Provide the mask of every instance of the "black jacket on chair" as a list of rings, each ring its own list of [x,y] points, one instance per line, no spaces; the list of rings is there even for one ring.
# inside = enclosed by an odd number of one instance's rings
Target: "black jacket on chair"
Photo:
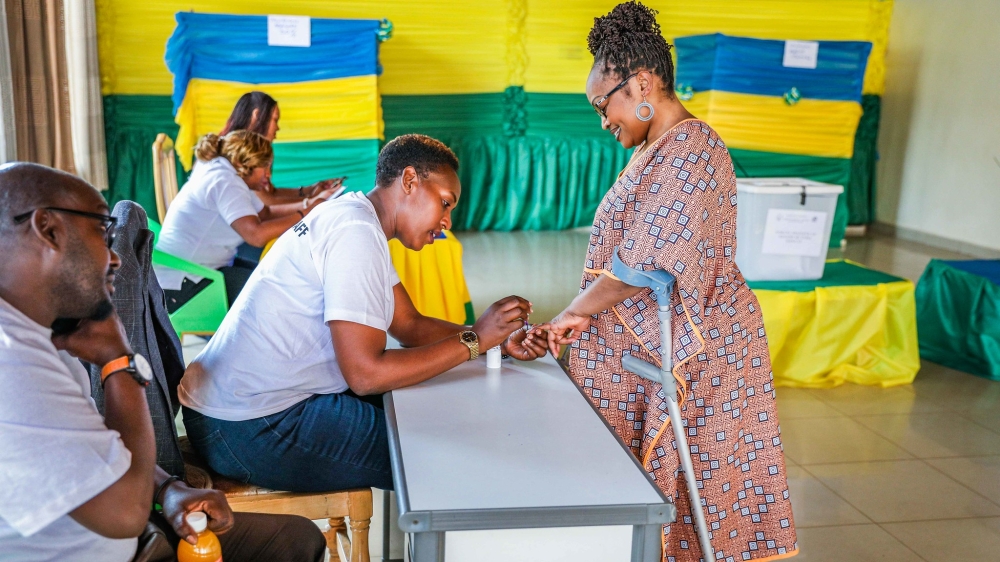
[[[164,295],[152,268],[153,233],[147,228],[147,216],[142,207],[131,201],[121,201],[115,205],[112,215],[118,219],[117,233],[113,248],[122,261],[114,282],[113,303],[122,321],[133,352],[143,355],[150,363],[154,376],[146,391],[149,410],[152,418],[157,450],[157,464],[167,472],[180,477],[184,477],[184,465],[178,443],[178,438],[174,420],[178,411],[177,388],[184,371],[180,341],[169,320]],[[89,365],[93,398],[103,416],[104,410],[104,397],[100,377],[100,366]]]

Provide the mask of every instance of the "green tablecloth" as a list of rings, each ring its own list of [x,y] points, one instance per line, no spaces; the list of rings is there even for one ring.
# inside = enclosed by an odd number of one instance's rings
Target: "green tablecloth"
[[[1000,261],[953,261],[931,260],[921,277],[916,290],[918,332],[921,357],[968,373],[1000,381],[1000,283]]]

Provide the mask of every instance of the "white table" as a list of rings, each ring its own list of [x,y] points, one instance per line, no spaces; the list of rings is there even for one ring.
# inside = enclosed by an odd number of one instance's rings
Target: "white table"
[[[485,358],[466,363],[424,383],[385,395],[385,408],[400,529],[413,535],[413,562],[443,562],[445,531],[610,525],[633,525],[632,561],[660,561],[662,525],[674,521],[677,512],[576,385],[550,356],[537,361],[528,363],[506,360],[501,370],[486,369]]]

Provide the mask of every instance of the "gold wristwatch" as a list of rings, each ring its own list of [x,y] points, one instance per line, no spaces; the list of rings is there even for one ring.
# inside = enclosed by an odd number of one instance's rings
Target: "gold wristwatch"
[[[478,335],[472,331],[464,331],[459,334],[461,342],[469,348],[470,354],[469,361],[475,360],[479,355],[479,344]]]

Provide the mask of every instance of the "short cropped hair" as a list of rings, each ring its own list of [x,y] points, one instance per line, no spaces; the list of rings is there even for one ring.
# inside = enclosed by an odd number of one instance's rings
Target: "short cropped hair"
[[[449,168],[457,173],[459,166],[459,162],[456,156],[444,143],[428,136],[419,134],[406,134],[389,141],[381,150],[376,167],[376,185],[380,187],[388,186],[400,176],[406,167],[412,166],[420,177],[425,178],[429,172]]]

